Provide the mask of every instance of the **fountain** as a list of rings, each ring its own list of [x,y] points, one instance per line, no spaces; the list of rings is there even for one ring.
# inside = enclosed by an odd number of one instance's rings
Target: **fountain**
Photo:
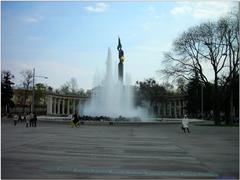
[[[143,109],[139,107],[134,107],[134,92],[133,86],[128,85],[124,85],[123,78],[123,52],[121,47],[117,49],[122,51],[119,55],[120,61],[118,65],[118,77],[113,73],[112,56],[110,47],[108,50],[106,65],[106,73],[104,78],[101,84],[94,88],[90,101],[85,105],[82,111],[83,115],[92,117],[101,116],[109,117],[113,118],[126,117],[129,119],[136,119],[136,117],[141,117],[145,114]],[[119,41],[120,43],[120,38]]]

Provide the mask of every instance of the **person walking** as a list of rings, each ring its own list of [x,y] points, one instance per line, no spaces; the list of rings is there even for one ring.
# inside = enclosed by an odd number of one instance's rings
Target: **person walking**
[[[30,127],[33,127],[34,116],[33,113],[30,113],[30,125],[29,123]]]
[[[14,117],[14,126],[16,126],[18,121],[18,116],[16,114]]]
[[[27,123],[26,122],[26,113],[24,113],[23,120],[23,122]]]
[[[189,134],[190,133],[189,126],[189,121],[187,115],[185,114],[183,119],[182,120],[182,129],[184,132],[185,134],[186,132],[186,128]]]
[[[32,120],[33,125],[32,123],[33,128],[34,127],[38,126],[37,125],[37,115],[35,113]]]
[[[30,121],[31,117],[30,114],[27,114],[26,119],[26,127],[29,127],[30,125]]]
[[[22,118],[20,113],[18,116],[18,120],[17,121],[22,123]]]
[[[73,127],[78,127],[79,129],[80,125],[79,119],[77,113],[76,112],[73,116],[72,123],[72,127],[75,126]]]

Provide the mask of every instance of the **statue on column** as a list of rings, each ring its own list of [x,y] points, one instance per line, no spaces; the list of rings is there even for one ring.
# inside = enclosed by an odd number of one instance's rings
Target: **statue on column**
[[[123,70],[124,55],[124,50],[123,52],[121,42],[119,36],[118,38],[118,44],[117,48],[119,52],[119,57],[118,72],[118,77],[119,81],[123,82],[123,72],[124,68]]]

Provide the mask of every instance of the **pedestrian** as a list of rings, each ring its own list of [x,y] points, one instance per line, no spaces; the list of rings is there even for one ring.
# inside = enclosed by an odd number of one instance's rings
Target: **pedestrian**
[[[80,127],[80,124],[79,119],[77,114],[76,112],[73,116],[73,118],[72,122],[75,127]]]
[[[36,127],[37,123],[37,115],[35,113],[32,120],[32,123],[33,127]]]
[[[18,116],[18,122],[21,122],[22,124],[22,118],[20,114]]]
[[[29,127],[30,125],[30,121],[31,117],[30,114],[27,114],[26,119],[26,127]]]
[[[14,126],[16,126],[18,121],[18,118],[16,114],[14,117]]]
[[[184,132],[185,134],[186,132],[186,128],[189,134],[190,133],[189,126],[189,121],[187,115],[185,114],[183,119],[182,120],[182,129]]]
[[[27,123],[26,122],[26,113],[24,113],[23,120],[23,122]]]
[[[33,120],[34,122],[33,116],[34,118],[33,113],[31,113],[30,116],[30,127],[33,127]]]

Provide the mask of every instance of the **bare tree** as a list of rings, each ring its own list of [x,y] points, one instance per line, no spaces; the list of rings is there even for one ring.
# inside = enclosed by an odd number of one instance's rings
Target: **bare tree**
[[[22,75],[22,83],[24,90],[24,95],[23,110],[23,114],[25,111],[26,102],[28,95],[28,94],[31,84],[33,80],[33,72],[30,70],[24,70],[19,73]]]
[[[78,91],[78,87],[77,80],[75,78],[71,78],[71,79],[61,86],[59,90],[61,93],[68,94],[76,94]]]
[[[198,26],[193,28],[191,28],[186,32],[185,32],[173,43],[173,47],[174,47],[172,52],[168,52],[164,54],[164,64],[165,62],[167,68],[164,69],[160,72],[162,72],[169,77],[173,77],[175,79],[181,78],[179,77],[184,78],[188,80],[197,72],[203,82],[208,82],[208,80],[204,74],[203,73],[202,62],[200,61],[204,60],[200,57],[201,50],[202,51],[200,48],[202,43],[198,40],[199,38]]]
[[[165,61],[164,61],[167,65],[166,69],[160,71],[169,77],[173,77],[175,79],[182,77],[186,79],[189,79],[197,73],[201,81],[206,84],[210,81],[206,76],[203,71],[203,67],[206,62],[212,66],[212,70],[214,74],[214,108],[213,106],[215,124],[219,124],[219,94],[218,90],[219,82],[219,76],[222,74],[227,74],[227,77],[231,77],[234,72],[238,71],[239,65],[239,43],[237,35],[239,31],[239,27],[238,25],[239,21],[231,16],[221,19],[216,22],[211,22],[203,23],[197,26],[191,28],[185,32],[174,42],[173,47],[174,45],[173,51],[165,54]]]
[[[72,93],[76,93],[78,89],[78,86],[76,78],[71,78],[69,82],[68,82],[70,89],[70,90]]]
[[[229,18],[225,18],[221,20],[221,24],[226,27],[227,32],[224,37],[225,38],[225,42],[228,49],[228,60],[227,65],[229,68],[229,73],[225,75],[225,82],[223,86],[228,87],[229,97],[229,117],[227,123],[232,123],[233,121],[233,111],[237,108],[233,106],[233,96],[235,87],[234,82],[236,82],[239,75],[239,52],[240,46],[239,35],[239,19],[240,15],[235,13],[236,14],[233,13]]]

